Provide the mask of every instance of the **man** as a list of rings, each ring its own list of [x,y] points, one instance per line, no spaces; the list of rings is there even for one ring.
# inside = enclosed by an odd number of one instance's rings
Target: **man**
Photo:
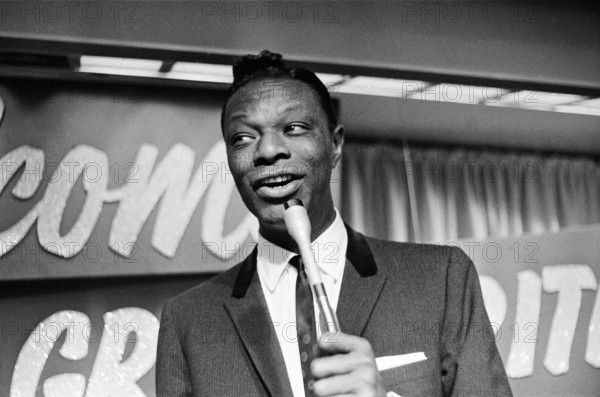
[[[337,123],[327,90],[311,71],[285,68],[280,55],[264,51],[260,55],[243,57],[234,67],[234,81],[222,113],[222,129],[227,149],[228,163],[244,203],[260,222],[260,239],[254,252],[237,266],[167,302],[162,314],[157,363],[157,396],[378,396],[395,395],[510,396],[511,392],[483,304],[479,282],[472,262],[457,248],[389,242],[367,238],[345,226],[333,204],[330,188],[330,174],[340,158],[344,139],[344,128]],[[342,332],[330,334],[318,330],[319,310],[304,306],[302,262],[294,259],[299,249],[288,233],[283,220],[284,203],[293,198],[303,200],[312,226],[311,240],[326,289],[339,318]],[[422,352],[428,359],[379,371],[376,357],[397,356]],[[300,318],[308,320],[320,337],[317,346],[301,325]]]

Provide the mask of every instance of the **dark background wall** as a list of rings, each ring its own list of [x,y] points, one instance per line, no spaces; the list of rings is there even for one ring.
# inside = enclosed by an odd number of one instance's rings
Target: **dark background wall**
[[[265,47],[284,53],[291,59],[326,61],[347,65],[382,66],[400,69],[450,72],[460,74],[571,84],[600,88],[600,32],[598,28],[599,8],[592,2],[518,1],[483,1],[442,1],[436,2],[414,1],[352,1],[271,3],[253,2],[254,6],[234,1],[137,1],[81,3],[77,6],[44,9],[43,2],[4,8],[0,34],[31,37],[58,38],[76,41],[110,41],[134,43],[142,46],[170,48],[191,48],[215,53],[244,54]]]
[[[283,53],[288,60],[330,64],[338,71],[352,67],[385,69],[405,73],[418,72],[558,85],[600,90],[600,6],[593,2],[521,1],[445,1],[421,1],[246,2],[228,1],[152,1],[82,2],[68,6],[53,2],[10,2],[3,5],[0,32],[4,46],[27,50],[27,45],[11,43],[17,38],[33,39],[43,51],[53,52],[53,46],[43,44],[46,39],[74,44],[124,45],[145,49],[176,50],[196,52],[210,62],[211,56],[255,53],[264,48]],[[341,95],[341,114],[350,136],[389,139],[409,138],[418,141],[505,147],[600,154],[600,117],[457,104],[367,97],[360,95]]]

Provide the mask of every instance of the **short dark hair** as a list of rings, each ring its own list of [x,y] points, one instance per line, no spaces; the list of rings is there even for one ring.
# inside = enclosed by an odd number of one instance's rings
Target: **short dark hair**
[[[311,71],[301,68],[289,68],[285,66],[282,55],[277,53],[273,53],[267,50],[263,50],[257,55],[249,54],[238,59],[233,66],[234,81],[229,88],[226,100],[222,108],[221,119],[221,129],[224,134],[224,120],[226,107],[232,95],[241,88],[251,82],[266,79],[286,79],[302,81],[312,88],[317,95],[318,100],[327,117],[328,125],[331,132],[337,126],[337,119],[331,97],[327,88],[319,78]]]

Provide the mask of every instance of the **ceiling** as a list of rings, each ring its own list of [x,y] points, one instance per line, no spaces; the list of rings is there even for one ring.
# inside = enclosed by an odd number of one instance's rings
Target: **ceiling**
[[[331,3],[297,2],[300,19],[279,11],[250,20],[246,9],[220,10],[228,2],[216,3],[217,9],[208,9],[205,2],[156,1],[125,3],[121,6],[135,7],[118,14],[99,13],[98,20],[90,21],[82,6],[51,20],[41,11],[37,18],[16,12],[5,15],[0,31],[0,55],[19,54],[43,61],[37,65],[0,64],[0,75],[13,78],[79,79],[70,72],[79,66],[80,55],[92,55],[154,59],[173,64],[179,61],[231,64],[234,57],[266,48],[281,53],[293,64],[310,67],[317,72],[419,80],[431,82],[508,88],[513,91],[528,89],[600,97],[600,6],[593,2],[560,3],[555,1],[499,2],[483,1],[396,2],[346,1]],[[347,125],[348,136],[367,139],[388,139],[463,145],[480,145],[521,149],[600,154],[600,117],[511,107],[481,106],[397,97],[353,94],[337,92],[342,121]],[[153,81],[149,78],[92,75],[90,79],[138,84],[182,84],[178,82]],[[195,84],[199,88],[224,88],[218,83]],[[247,7],[241,2],[232,2],[240,7]]]

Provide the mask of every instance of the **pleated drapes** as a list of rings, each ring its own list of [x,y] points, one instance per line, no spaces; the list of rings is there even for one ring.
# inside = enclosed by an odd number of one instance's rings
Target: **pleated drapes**
[[[371,236],[399,241],[446,242],[464,238],[508,237],[530,233],[537,234],[572,226],[600,223],[600,164],[597,158],[559,154],[538,154],[492,150],[418,146],[384,143],[360,143],[346,142],[341,169],[341,211],[346,221],[359,230]]]

